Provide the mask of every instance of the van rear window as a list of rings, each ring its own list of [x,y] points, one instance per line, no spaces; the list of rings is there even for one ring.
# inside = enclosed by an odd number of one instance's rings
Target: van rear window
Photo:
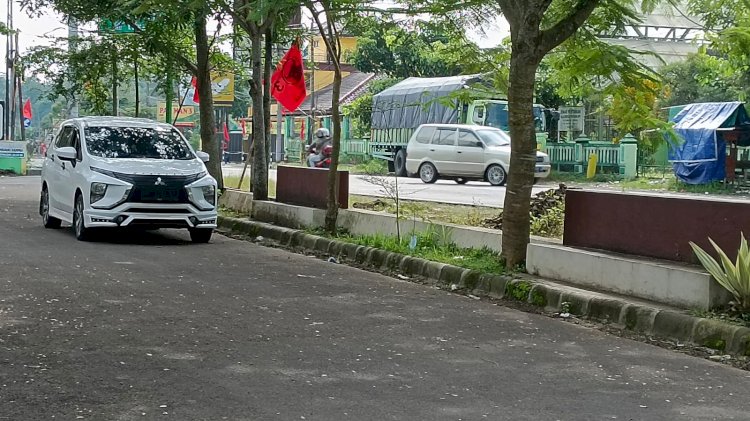
[[[419,143],[425,144],[429,144],[432,138],[435,131],[435,127],[427,126],[429,127],[424,127],[420,129],[417,135],[415,140]]]

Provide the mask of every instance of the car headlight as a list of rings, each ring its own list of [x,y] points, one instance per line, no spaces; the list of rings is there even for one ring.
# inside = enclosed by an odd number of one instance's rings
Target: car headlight
[[[216,191],[215,186],[211,185],[207,185],[209,186],[203,186],[202,188],[202,192],[205,200],[213,206],[217,205],[216,204]]]
[[[90,203],[92,204],[97,202],[103,198],[106,194],[108,186],[106,183],[95,182],[91,184],[90,193]]]

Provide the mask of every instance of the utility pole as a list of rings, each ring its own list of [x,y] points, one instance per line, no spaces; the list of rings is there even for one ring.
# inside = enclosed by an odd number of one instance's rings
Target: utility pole
[[[24,119],[23,112],[23,93],[22,86],[23,72],[21,72],[16,74],[17,85],[18,95],[18,108],[20,128],[21,140],[24,141],[26,140]],[[19,53],[19,35],[17,31],[15,34],[15,51],[14,64],[18,64],[20,60]]]
[[[5,79],[5,101],[3,107],[3,140],[9,140],[9,107],[11,99],[10,96],[11,70],[10,62],[11,52],[12,13],[13,4],[12,0],[7,0],[7,6],[6,25],[9,31],[6,35],[6,46]]]

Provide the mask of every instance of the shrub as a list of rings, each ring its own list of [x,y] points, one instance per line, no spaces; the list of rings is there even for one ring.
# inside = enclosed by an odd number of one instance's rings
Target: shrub
[[[713,240],[709,238],[710,242],[720,257],[721,265],[710,255],[705,251],[694,243],[690,242],[692,249],[704,267],[716,280],[719,284],[731,293],[735,300],[733,304],[742,312],[750,311],[750,250],[747,242],[743,234],[741,234],[741,243],[738,252],[736,262],[732,262],[727,255]]]

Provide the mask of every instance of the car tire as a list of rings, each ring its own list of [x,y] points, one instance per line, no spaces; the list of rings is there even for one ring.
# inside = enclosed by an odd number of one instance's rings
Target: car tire
[[[80,241],[87,241],[89,238],[91,233],[91,229],[85,226],[84,207],[83,196],[79,191],[75,197],[73,217],[72,224],[72,228],[74,232],[76,239]]]
[[[469,180],[468,179],[459,177],[454,180],[457,184],[463,185],[467,183],[468,183]]]
[[[394,155],[394,172],[396,176],[401,177],[407,177],[406,162],[406,157],[407,157],[405,149],[399,149]]]
[[[191,240],[194,243],[207,243],[211,240],[214,229],[189,229]]]
[[[419,174],[420,178],[424,183],[429,184],[435,183],[439,177],[436,167],[432,163],[426,162],[421,165],[419,169]]]
[[[485,176],[486,180],[493,186],[502,186],[506,184],[507,178],[507,174],[505,170],[502,166],[497,164],[492,164],[494,165],[490,165],[486,171]]]
[[[42,217],[43,226],[48,229],[56,229],[60,228],[61,224],[61,220],[57,218],[51,217],[49,214],[49,193],[47,188],[45,184],[42,191],[40,201],[40,214]]]

